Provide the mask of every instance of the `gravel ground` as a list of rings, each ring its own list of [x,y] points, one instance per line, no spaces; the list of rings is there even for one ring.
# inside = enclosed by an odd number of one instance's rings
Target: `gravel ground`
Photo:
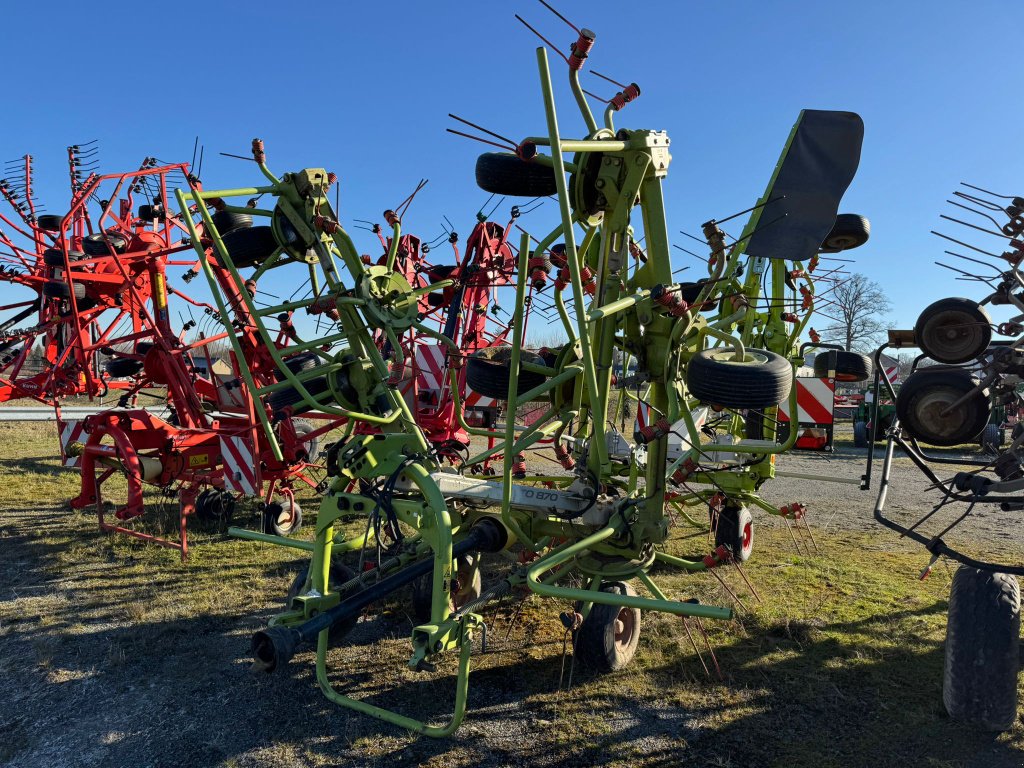
[[[15,766],[250,766],[262,768],[333,765],[555,766],[678,765],[682,754],[690,764],[705,766],[880,765],[877,758],[851,759],[867,747],[845,745],[841,757],[829,759],[831,738],[821,724],[850,710],[884,734],[886,715],[859,694],[842,665],[851,651],[837,649],[836,665],[800,682],[806,671],[795,663],[762,668],[760,644],[749,675],[729,684],[712,687],[677,662],[678,639],[663,640],[673,649],[664,663],[676,685],[709,693],[682,706],[671,688],[633,690],[630,676],[580,683],[567,694],[557,695],[562,636],[549,613],[524,611],[508,640],[493,632],[495,652],[474,659],[470,715],[454,741],[418,738],[331,704],[317,691],[308,654],[276,677],[253,675],[246,652],[249,634],[279,608],[265,593],[286,584],[291,574],[255,548],[238,565],[204,564],[200,552],[191,565],[143,568],[122,554],[103,558],[86,523],[68,524],[64,512],[48,504],[6,505],[0,514],[0,674],[6,692],[0,703],[0,764]],[[408,653],[408,619],[394,607],[359,625],[347,650],[334,652],[332,662],[346,669],[345,685],[363,697],[442,720],[451,705],[450,662],[434,676],[415,675],[403,669]],[[782,478],[765,485],[764,496],[774,503],[807,502],[820,540],[826,531],[872,532],[867,549],[911,549],[910,545],[878,530],[870,517],[876,491],[859,491],[856,485]],[[952,729],[949,744],[921,745],[932,756],[967,744],[970,758],[949,762],[936,756],[921,764],[996,768],[1024,766],[1019,746],[975,738]],[[863,451],[843,448],[831,456],[792,454],[778,460],[781,471],[856,479],[863,471]],[[976,546],[1020,557],[1009,514],[979,513],[965,536]],[[903,460],[894,472],[891,508],[903,517],[922,514],[926,481]],[[200,595],[199,580],[206,571],[251,591],[251,597]],[[755,640],[771,648],[801,634],[787,624],[784,630],[766,629]],[[765,734],[796,751],[786,758],[785,746],[773,746],[775,758],[763,758],[757,749]],[[656,616],[646,636],[644,654],[657,655],[659,624]],[[511,623],[512,607],[499,606],[491,619],[499,630]],[[791,698],[791,681],[827,692]],[[784,522],[759,514],[758,525],[779,528]],[[54,560],[71,553],[73,564],[54,571]],[[940,651],[932,645],[928,662],[937,671]],[[571,723],[572,737],[559,732]]]
[[[881,477],[883,450],[876,449],[870,490],[859,490],[859,484],[829,482],[835,478],[850,481],[860,481],[865,471],[868,450],[839,445],[834,454],[795,452],[780,457],[777,462],[777,472],[816,476],[815,480],[780,477],[762,487],[762,497],[780,506],[798,500],[809,505],[809,515],[815,524],[826,530],[874,531],[882,528],[873,517]],[[969,517],[944,537],[946,543],[977,556],[992,556],[997,562],[1024,563],[1024,546],[1021,535],[1021,512],[1002,512],[997,505],[977,505]],[[906,526],[910,526],[941,500],[941,494],[907,457],[898,453],[894,459],[884,512],[889,518]],[[919,528],[924,534],[932,536],[940,532],[966,510],[965,504],[953,504],[943,508]],[[894,532],[887,538],[892,547],[921,547],[903,540]],[[943,480],[966,466],[949,466],[934,469]],[[967,459],[979,459],[979,452],[960,454]],[[945,453],[944,458],[956,458],[958,453]],[[922,549],[922,557],[926,560],[928,555]]]

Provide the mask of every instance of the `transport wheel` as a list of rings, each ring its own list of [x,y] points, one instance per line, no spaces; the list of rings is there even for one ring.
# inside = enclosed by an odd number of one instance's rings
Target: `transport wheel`
[[[318,354],[311,352],[306,352],[293,355],[283,359],[284,366],[292,373],[296,374],[315,367],[321,363],[321,359]],[[275,378],[279,381],[285,381],[285,374],[280,371],[275,371]]]
[[[867,218],[856,214],[839,214],[832,229],[823,242],[820,249],[824,252],[833,253],[856,248],[866,243],[870,236],[870,224]]]
[[[61,222],[63,217],[59,215],[45,214],[36,217],[36,226],[41,230],[55,232],[59,231]]]
[[[733,361],[734,351],[731,347],[702,350],[691,358],[686,368],[686,383],[692,395],[707,404],[732,408],[764,408],[777,405],[789,395],[793,380],[792,367],[787,359],[770,351],[757,349],[747,349],[743,361]]]
[[[976,391],[964,402],[954,408],[952,406],[975,387],[977,383],[966,370],[934,370],[923,369],[914,372],[905,382],[897,395],[896,410],[900,422],[910,435],[928,444],[939,446],[952,446],[976,441],[989,421],[991,408],[988,398],[980,391]]]
[[[583,666],[598,672],[612,672],[625,668],[635,655],[641,631],[641,613],[640,609],[608,605],[595,604],[574,637],[574,654]],[[636,592],[630,585],[622,582],[611,582],[603,585],[601,591],[614,594],[635,596]]]
[[[67,282],[60,280],[48,280],[42,287],[41,291],[43,296],[50,298],[63,299],[69,299],[72,293],[72,289]],[[85,286],[76,282],[73,287],[75,297],[78,301],[84,299],[86,295]]]
[[[724,545],[730,549],[735,560],[745,562],[750,558],[753,548],[754,534],[752,516],[747,506],[728,502],[722,512],[717,514],[718,520],[714,520],[716,514],[712,509],[711,516],[711,524],[715,532],[715,547]]]
[[[276,498],[266,505],[262,514],[263,533],[281,536],[287,536],[299,530],[302,525],[302,511],[297,501],[290,505],[286,500]]]
[[[144,361],[126,358],[114,358],[107,361],[104,366],[105,371],[111,378],[121,378],[133,376],[143,370],[144,365]]]
[[[43,254],[43,260],[46,265],[53,267],[63,267],[65,264],[63,251],[57,248],[47,248]],[[69,262],[74,262],[86,258],[86,254],[80,251],[72,250],[68,253]]]
[[[485,191],[501,195],[529,197],[539,197],[557,194],[554,168],[538,163],[524,161],[514,154],[493,152],[481,154],[477,160],[475,170],[476,181],[479,187]]]
[[[331,591],[337,591],[339,587],[356,577],[355,571],[340,562],[333,561],[330,567],[329,576],[329,587]],[[311,587],[307,582],[309,571],[308,563],[296,575],[287,593],[286,604],[290,606],[292,599],[308,591]],[[359,619],[360,614],[332,624],[327,635],[332,643],[342,639],[354,629]],[[342,599],[355,593],[351,592],[342,595]],[[366,587],[360,586],[356,591],[361,591]]]
[[[951,718],[987,731],[1008,730],[1016,720],[1017,698],[1017,681],[1020,663],[1020,592],[1017,579],[1010,575],[961,566],[954,576],[950,594],[946,635],[943,692],[944,705]]]
[[[857,382],[869,380],[873,372],[873,365],[871,360],[868,356],[853,352],[839,351],[834,351],[836,356],[836,380],[842,382]],[[813,368],[815,377],[822,378],[828,377],[830,370],[831,351],[821,351],[814,357]]]
[[[867,431],[867,425],[864,421],[859,421],[854,423],[854,446],[860,448],[864,448],[868,446]]]
[[[314,431],[316,428],[310,421],[303,419],[293,419],[292,422],[297,438],[302,441],[304,437]],[[314,462],[319,455],[320,447],[320,441],[319,437],[315,437],[304,443],[304,447],[307,461]]]
[[[270,394],[267,398],[267,404],[271,407],[275,418],[283,418],[286,408],[291,408],[291,414],[297,414],[308,410],[312,407],[305,402],[298,389],[294,387],[287,387]],[[330,391],[327,374],[302,381],[302,385],[312,396],[317,397]],[[325,402],[326,398],[320,401]]]
[[[127,238],[114,232],[96,233],[84,237],[82,241],[82,251],[86,254],[92,256],[98,256],[120,254],[126,251],[128,244]]]
[[[215,227],[220,235],[222,236],[238,229],[249,228],[253,226],[253,219],[251,215],[244,213],[235,212],[223,210],[213,212],[211,217]]]
[[[479,563],[479,554],[472,559],[465,557],[457,560],[456,576],[458,583],[458,589],[452,592],[449,608],[453,611],[480,597],[482,593],[482,578]],[[433,575],[432,571],[412,582],[412,612],[414,620],[419,624],[424,624],[431,619],[431,611]]]
[[[245,228],[238,228],[222,235],[222,241],[236,268],[251,267],[262,263],[272,256],[280,247],[274,235],[270,226],[256,226]]]
[[[983,449],[996,453],[1003,443],[1003,432],[997,424],[989,424],[983,429],[980,444]]]
[[[510,365],[512,346],[494,346],[479,350],[468,357],[466,361],[466,380],[468,387],[478,394],[500,400],[508,400],[511,369]],[[517,382],[517,394],[521,395],[543,384],[547,379],[542,374],[520,370]],[[545,366],[545,361],[540,355],[524,350],[520,353],[520,361]]]
[[[220,525],[226,525],[231,522],[235,509],[235,499],[230,493],[218,488],[205,488],[198,496],[195,503],[196,514],[200,519]]]
[[[991,319],[985,309],[975,302],[964,298],[946,298],[929,305],[919,316],[914,329],[916,343],[927,356],[940,363],[957,364],[975,359],[988,348],[992,337]]]

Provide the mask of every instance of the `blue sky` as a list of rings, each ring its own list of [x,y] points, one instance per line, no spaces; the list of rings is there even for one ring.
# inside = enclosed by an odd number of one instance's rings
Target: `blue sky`
[[[474,157],[488,147],[445,133],[451,111],[515,139],[545,131],[534,56],[537,40],[512,17],[516,11],[558,44],[566,47],[575,35],[536,1],[438,2],[284,4],[264,2],[195,4],[180,18],[173,9],[111,1],[87,13],[79,3],[13,4],[6,8],[4,108],[7,119],[0,137],[0,159],[34,154],[39,194],[55,214],[67,206],[65,146],[97,138],[105,172],[132,168],[145,156],[188,161],[196,134],[206,147],[202,175],[206,187],[242,186],[257,181],[251,164],[218,156],[220,151],[247,154],[252,136],[266,140],[270,167],[280,171],[311,165],[327,167],[341,176],[341,220],[374,219],[407,196],[421,177],[431,179],[404,221],[427,240],[440,233],[443,214],[466,236],[485,195],[473,184]],[[873,226],[871,243],[854,253],[857,269],[883,284],[893,302],[892,325],[907,327],[928,302],[950,294],[982,298],[981,289],[932,264],[946,247],[929,230],[937,228],[949,194],[962,179],[1006,193],[1024,193],[1018,142],[1024,119],[1019,90],[1018,5],[1007,2],[680,2],[562,2],[556,6],[570,19],[597,32],[591,66],[621,81],[638,81],[644,95],[617,118],[618,125],[668,130],[674,157],[666,185],[670,231],[698,231],[700,222],[746,208],[761,192],[800,108],[853,110],[863,117],[867,131],[860,170],[844,201],[843,210],[869,216]],[[563,131],[579,135],[583,131],[558,66],[556,79]],[[549,230],[557,215],[550,203],[524,220],[533,231]],[[614,87],[585,76],[587,89],[610,97]],[[968,241],[1003,250],[996,238],[979,233]],[[374,236],[354,229],[357,241],[370,251]],[[494,218],[504,222],[508,204]]]

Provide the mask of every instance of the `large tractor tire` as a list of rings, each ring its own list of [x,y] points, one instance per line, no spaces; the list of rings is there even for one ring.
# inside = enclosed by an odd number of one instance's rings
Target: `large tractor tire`
[[[1002,731],[1010,728],[1016,722],[1017,702],[1017,682],[1020,664],[1020,588],[1014,576],[961,566],[954,576],[950,595],[947,625],[943,687],[943,702],[951,718],[987,731]]]

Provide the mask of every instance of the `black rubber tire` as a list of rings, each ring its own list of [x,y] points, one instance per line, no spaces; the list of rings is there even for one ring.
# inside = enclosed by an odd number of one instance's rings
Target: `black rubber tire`
[[[825,378],[829,376],[830,357],[834,351],[836,357],[836,381],[843,382],[859,382],[869,380],[873,372],[873,364],[870,357],[854,352],[834,350],[822,350],[817,353],[813,362],[814,377]]]
[[[946,408],[973,388],[977,384],[968,371],[955,369],[935,370],[924,369],[913,372],[905,381],[897,395],[896,412],[902,426],[912,437],[929,444],[939,446],[950,446],[975,442],[990,420],[991,408],[988,398],[979,392],[948,414],[940,415]]]
[[[866,243],[870,236],[870,223],[867,218],[856,214],[839,214],[832,229],[823,241],[820,249],[824,252],[833,253],[854,249]]]
[[[66,282],[62,280],[50,280],[43,284],[41,291],[43,296],[48,298],[63,299],[69,299],[72,292],[72,287]],[[74,295],[77,300],[86,299],[85,285],[76,282],[73,286]]]
[[[328,587],[333,591],[356,577],[355,571],[340,562],[333,561],[330,567]],[[329,642],[335,643],[341,640],[353,630],[359,621],[360,614],[332,624],[328,632]],[[292,599],[302,593],[308,576],[310,566],[306,564],[296,575],[288,590],[286,597],[286,604],[290,606]],[[347,594],[353,594],[360,589]]]
[[[641,628],[641,613],[639,609],[609,605],[595,604],[574,637],[574,657],[585,667],[597,672],[607,673],[625,668],[635,655]],[[633,596],[637,593],[630,585],[622,582],[612,582],[602,585],[601,592]],[[624,626],[617,638],[616,621],[621,620]]]
[[[854,422],[854,446],[858,448],[868,448],[867,427],[866,423],[862,421]]]
[[[158,206],[150,204],[144,204],[139,206],[137,218],[145,222],[152,222],[153,220],[163,218],[165,212],[162,206]]]
[[[691,395],[710,405],[741,409],[748,408],[760,409],[777,405],[787,398],[793,385],[793,368],[787,359],[768,350],[747,349],[745,362],[732,362],[733,351],[731,346],[701,350],[691,358],[686,368],[686,383]]]
[[[914,332],[917,345],[927,356],[940,363],[957,364],[975,359],[988,348],[992,337],[991,319],[985,309],[972,300],[961,298],[946,298],[933,303],[922,311],[915,325]]]
[[[107,361],[104,366],[105,371],[111,378],[123,378],[133,376],[142,371],[144,365],[143,361],[127,358],[114,358]]]
[[[558,193],[553,168],[537,163],[524,161],[514,154],[493,152],[481,154],[476,161],[475,174],[477,185],[485,191],[499,195],[527,197],[544,197]]]
[[[1004,433],[998,424],[990,424],[986,425],[982,432],[979,442],[982,448],[995,453],[1003,444]]]
[[[296,435],[300,439],[313,431],[317,428],[310,421],[302,419],[293,419],[292,422]],[[318,436],[305,443],[306,460],[314,463],[319,455],[320,447],[320,438]]]
[[[763,440],[767,439],[765,435],[765,417],[761,411],[751,411],[745,417],[745,435],[747,439],[754,440]],[[778,444],[783,444],[788,436],[788,422],[778,421],[775,426],[775,436],[774,441]],[[774,418],[778,419],[778,415]]]
[[[211,218],[217,230],[222,237],[230,232],[240,229],[253,227],[253,217],[249,214],[223,210],[213,212]]]
[[[280,247],[274,235],[270,226],[254,226],[247,228],[236,229],[222,236],[222,240],[236,268],[251,267],[262,263],[276,252]]]
[[[59,231],[63,217],[59,215],[47,214],[37,216],[35,224],[37,228],[44,231],[55,232]]]
[[[62,268],[65,266],[64,254],[62,250],[55,248],[49,248],[44,251],[43,256],[43,262],[48,266]],[[88,257],[82,251],[71,250],[68,254],[69,261],[73,263],[77,261]]]
[[[509,391],[510,373],[511,346],[495,346],[479,350],[468,357],[466,361],[466,383],[470,389],[481,395],[499,400],[507,400]],[[517,382],[517,394],[521,395],[543,384],[547,379],[542,374],[520,370]],[[520,361],[545,366],[545,360],[538,354],[524,350],[520,354]]]
[[[711,524],[715,534],[715,546],[726,546],[732,553],[734,558],[740,562],[746,562],[752,554],[754,538],[753,519],[749,509],[744,505],[728,503],[718,515],[718,521],[714,521],[715,513],[711,512]]]
[[[85,236],[82,241],[82,251],[86,254],[92,256],[114,255],[124,253],[128,245],[128,239],[117,233],[110,232],[106,233],[97,233]]]
[[[691,305],[695,303],[700,293],[708,281],[707,277],[693,282],[680,283],[679,287],[680,289],[679,294],[682,299]],[[712,311],[718,307],[718,300],[706,300],[702,305],[701,311],[706,313]]]
[[[287,387],[270,394],[267,398],[267,404],[271,407],[275,420],[286,416],[285,408],[291,408],[291,414],[296,415],[311,409],[305,402],[296,387]],[[327,375],[325,375],[306,380],[302,382],[303,387],[312,395],[316,396],[328,392],[330,388]]]
[[[282,361],[287,369],[293,374],[297,374],[301,372],[315,367],[323,362],[320,356],[313,352],[305,352],[286,357]],[[285,374],[278,370],[274,375],[279,382],[285,380]]]
[[[300,529],[302,525],[302,511],[298,502],[294,502],[293,513],[290,520],[285,518],[286,511],[285,504],[275,500],[265,506],[262,515],[262,527],[264,533],[281,536],[288,536]]]
[[[951,718],[987,731],[1008,730],[1016,721],[1017,699],[1017,681],[1020,664],[1020,590],[1016,578],[1010,575],[961,566],[954,576],[950,594],[947,624],[943,689],[943,702]]]
[[[235,500],[231,493],[218,488],[205,488],[198,496],[195,503],[196,515],[202,520],[224,526],[230,524],[235,510]]]
[[[477,565],[471,565],[460,562],[456,571],[459,581],[459,590],[451,594],[450,609],[454,610],[479,597],[482,593],[482,577],[479,565],[479,555],[477,555]],[[413,581],[412,585],[411,606],[413,619],[419,625],[429,622],[431,617],[433,575],[432,571]],[[464,579],[467,583],[463,584]]]

